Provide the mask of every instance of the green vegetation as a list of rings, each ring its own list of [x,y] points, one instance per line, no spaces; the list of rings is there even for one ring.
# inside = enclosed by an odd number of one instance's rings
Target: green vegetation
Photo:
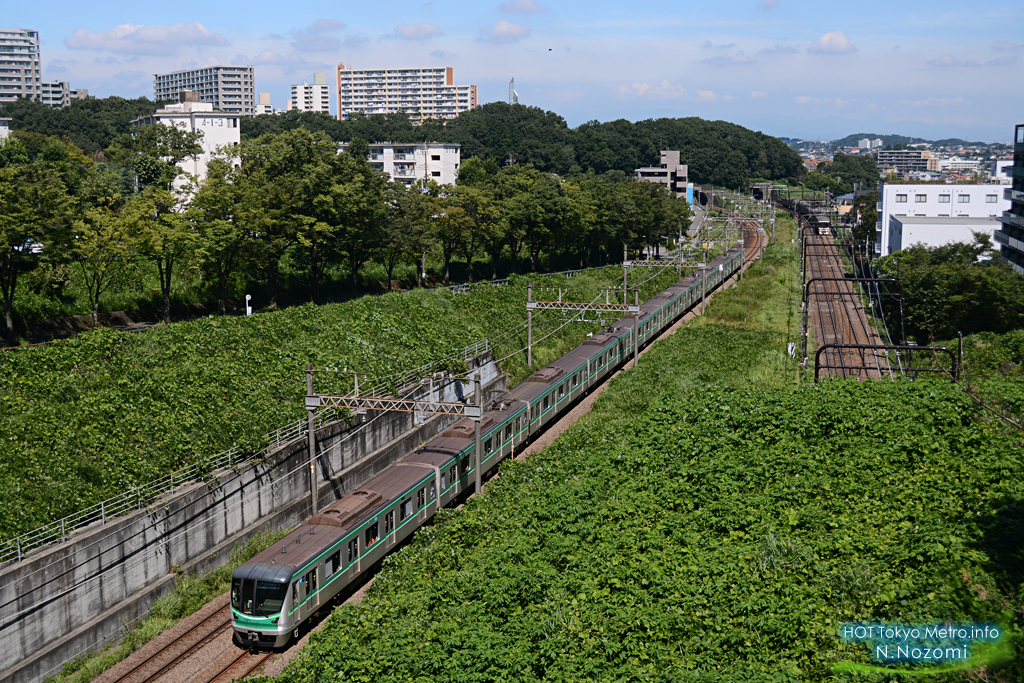
[[[831,162],[821,162],[816,170],[808,173],[806,183],[808,187],[819,190],[828,189],[834,196],[853,192],[855,188],[863,190],[877,187],[879,179],[879,174],[874,157],[869,155],[849,155],[842,153],[837,153]]]
[[[212,600],[228,591],[234,569],[285,536],[289,530],[277,532],[261,532],[253,536],[241,548],[236,544],[226,564],[206,573],[196,575],[186,574],[179,577],[171,593],[157,600],[147,615],[135,626],[128,630],[120,641],[98,652],[87,652],[64,664],[61,673],[45,679],[47,683],[87,683],[131,654],[182,619],[196,612]]]
[[[972,334],[985,331],[1001,333],[1024,327],[1024,277],[1016,273],[992,251],[992,244],[987,236],[977,234],[973,243],[953,243],[938,247],[911,246],[878,261],[877,268],[882,277],[898,277],[902,283],[903,297],[904,330],[907,337],[923,344],[934,340],[955,337],[957,333]],[[899,303],[888,297],[885,302],[888,320],[900,321]],[[990,261],[978,261],[981,256],[996,256]]]
[[[449,511],[388,561],[362,604],[337,608],[327,625],[282,676],[281,681],[501,680],[748,681],[894,680],[894,674],[852,674],[833,671],[838,662],[870,662],[867,646],[839,641],[842,622],[994,622],[1008,630],[1013,651],[1021,631],[1021,527],[1024,484],[1016,474],[1024,463],[1018,432],[1008,430],[948,381],[796,383],[797,367],[785,352],[795,314],[793,245],[783,237],[737,287],[719,294],[704,319],[655,346],[634,369],[613,380],[592,411],[548,449],[524,462],[505,463],[500,477],[460,512]],[[990,680],[1015,680],[1023,674],[1018,660],[973,672]],[[931,680],[963,680],[956,672]]]
[[[12,537],[189,464],[198,463],[236,444],[254,451],[261,447],[260,436],[303,416],[304,365],[349,367],[376,377],[388,376],[453,354],[472,342],[514,331],[494,348],[495,358],[504,358],[526,345],[526,279],[518,276],[509,287],[480,287],[465,295],[442,290],[402,292],[319,307],[307,305],[251,317],[210,317],[153,329],[139,335],[99,329],[63,343],[0,353],[0,480],[7,482],[0,506],[0,540]],[[581,341],[596,325],[571,324],[544,341],[540,338],[561,325],[558,314],[535,316],[536,360],[558,357]],[[534,276],[535,286],[561,286],[572,296],[594,299],[600,286],[621,283],[621,270],[611,269],[574,276]],[[641,295],[645,299],[676,279],[673,271],[644,284]],[[525,358],[513,357],[503,365],[514,381],[526,375]]]
[[[73,99],[69,106],[59,109],[54,109],[30,98],[20,98],[0,106],[0,116],[12,118],[11,127],[23,143],[30,145],[32,140],[39,140],[51,137],[67,139],[90,155],[107,149],[118,136],[128,133],[132,119],[151,114],[156,111],[158,104],[144,97],[128,100],[115,96],[106,98]]]

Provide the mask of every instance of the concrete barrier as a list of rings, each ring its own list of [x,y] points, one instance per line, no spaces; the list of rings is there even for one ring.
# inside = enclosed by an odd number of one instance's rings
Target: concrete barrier
[[[209,482],[192,483],[134,513],[85,528],[64,543],[36,550],[23,561],[0,568],[0,650],[8,667],[0,672],[0,683],[33,683],[57,672],[66,661],[120,638],[125,630],[147,614],[154,601],[171,590],[178,573],[207,569],[225,562],[235,545],[260,532],[295,527],[309,514],[308,444],[304,435],[265,458],[216,472]],[[452,416],[437,416],[419,423],[413,413],[370,413],[363,420],[358,417],[330,423],[316,431],[319,471],[318,499],[320,508],[351,491],[459,419]],[[505,390],[505,378],[487,353],[469,364],[481,371],[485,398]],[[433,400],[456,401],[472,394],[472,383],[456,383],[433,395]],[[413,393],[413,398],[430,398],[428,389]]]

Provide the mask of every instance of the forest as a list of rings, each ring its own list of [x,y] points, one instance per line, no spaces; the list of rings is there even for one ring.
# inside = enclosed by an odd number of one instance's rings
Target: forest
[[[291,114],[243,119],[242,144],[215,159],[203,181],[183,176],[175,164],[199,153],[199,135],[129,125],[132,119],[157,108],[150,100],[80,100],[59,111],[23,100],[5,106],[0,114],[11,117],[14,136],[0,148],[0,286],[4,335],[12,342],[25,335],[31,321],[89,314],[97,325],[102,311],[135,310],[136,318],[169,320],[202,313],[238,310],[246,293],[260,309],[349,297],[368,291],[496,277],[518,272],[581,268],[617,261],[624,245],[637,250],[686,232],[690,207],[653,184],[632,182],[632,169],[655,161],[660,147],[681,149],[695,180],[738,187],[753,177],[782,178],[803,170],[798,156],[776,139],[731,124],[690,119],[585,124],[573,131],[559,115],[530,107],[489,104],[447,122],[429,121],[415,129],[405,117],[392,115],[339,121],[323,114]],[[411,190],[369,167],[365,141],[423,139],[462,143],[461,175],[456,186],[428,185]],[[349,153],[337,154],[339,140],[350,142]]]

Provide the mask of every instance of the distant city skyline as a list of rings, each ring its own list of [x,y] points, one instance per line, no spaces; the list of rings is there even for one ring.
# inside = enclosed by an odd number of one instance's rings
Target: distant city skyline
[[[273,105],[283,109],[292,85],[344,62],[357,68],[454,66],[460,82],[479,84],[480,103],[508,100],[508,81],[514,77],[521,103],[557,112],[573,127],[586,121],[690,116],[726,120],[776,136],[827,140],[866,130],[932,139],[956,137],[976,141],[1009,141],[1015,124],[1024,122],[1024,93],[1017,85],[1024,66],[1024,3],[997,1],[982,7],[955,2],[821,4],[803,0],[748,0],[697,6],[656,0],[626,5],[608,2],[509,0],[484,4],[465,2],[354,3],[345,7],[317,0],[289,7],[260,0],[192,5],[83,5],[62,0],[55,3],[18,3],[0,15],[0,27],[29,28],[40,32],[44,80],[63,80],[94,95],[153,96],[153,74],[212,64],[253,64],[257,90],[271,93]]]

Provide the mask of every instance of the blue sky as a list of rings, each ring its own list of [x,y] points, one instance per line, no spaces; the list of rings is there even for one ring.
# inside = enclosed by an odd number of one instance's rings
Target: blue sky
[[[950,137],[1009,141],[1014,124],[1024,123],[1024,0],[975,3],[788,0],[750,0],[716,2],[569,0],[488,0],[483,2],[398,0],[282,3],[263,0],[171,3],[88,2],[16,2],[0,13],[0,26],[32,28],[42,33],[43,78],[66,80],[97,95],[151,96],[153,74],[212,63],[254,64],[257,90],[271,92],[273,105],[283,108],[291,84],[311,80],[313,71],[331,71],[339,61],[360,68],[436,65],[453,67],[457,84],[478,84],[482,102],[506,99],[508,80],[514,76],[521,103],[559,112],[573,126],[591,120],[694,116],[732,121],[773,135],[829,139],[856,132],[899,133],[928,138]]]

